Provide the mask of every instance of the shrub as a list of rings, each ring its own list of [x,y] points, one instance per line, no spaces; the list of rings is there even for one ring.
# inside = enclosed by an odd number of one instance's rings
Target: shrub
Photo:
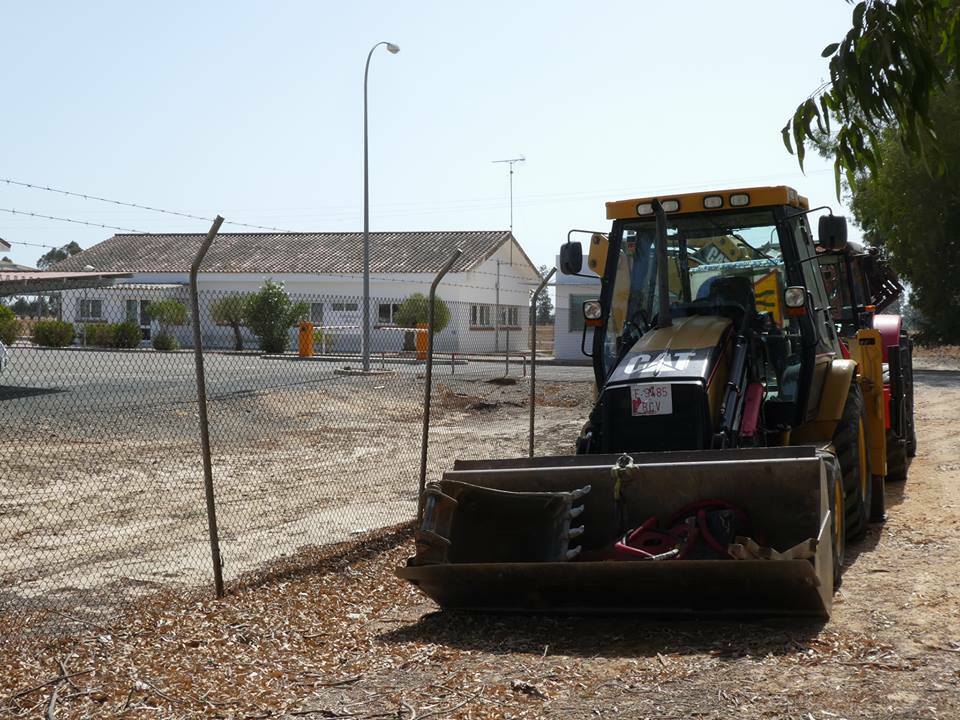
[[[113,325],[113,335],[114,347],[121,348],[135,348],[139,347],[142,339],[142,332],[138,323],[133,321],[127,321]]]
[[[171,326],[177,326],[184,325],[187,320],[187,310],[184,304],[178,300],[172,298],[168,298],[163,300],[152,302],[148,304],[146,311],[149,317],[160,325],[160,332],[169,334]]]
[[[222,298],[212,304],[210,312],[214,321],[219,324],[228,325],[233,329],[235,342],[234,349],[238,351],[243,351],[243,340],[241,326],[244,322],[245,300],[241,295],[230,295]]]
[[[20,332],[20,323],[13,310],[4,305],[0,305],[0,340],[6,345],[12,345],[18,337]]]
[[[179,343],[173,335],[167,332],[159,332],[153,337],[152,344],[154,348],[159,351],[172,351],[179,348]]]
[[[285,291],[282,284],[268,280],[258,292],[248,297],[245,304],[245,316],[247,325],[258,338],[261,351],[269,353],[282,353],[287,349],[289,342],[289,329],[297,324],[310,310],[305,302],[294,303]]]
[[[421,293],[414,293],[403,301],[394,314],[394,320],[398,326],[403,327],[413,328],[420,324],[428,324],[429,298]],[[434,296],[434,317],[433,330],[438,333],[448,325],[450,318],[449,309],[440,297]]]
[[[44,347],[64,347],[72,344],[75,336],[74,327],[71,323],[57,320],[40,320],[33,323],[32,340],[36,345]]]
[[[90,323],[85,326],[85,344],[89,346],[109,348],[114,346],[114,335],[115,325],[108,323]]]

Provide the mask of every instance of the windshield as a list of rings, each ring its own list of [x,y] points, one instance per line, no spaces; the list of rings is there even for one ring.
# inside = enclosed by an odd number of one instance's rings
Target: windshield
[[[799,339],[799,327],[784,315],[780,300],[786,281],[779,236],[773,211],[738,212],[668,217],[668,269],[670,304],[694,310],[715,306],[738,307],[764,314],[775,333]],[[612,283],[611,304],[604,344],[604,356],[608,375],[621,356],[637,338],[655,324],[659,303],[656,250],[656,221],[652,218],[624,222]],[[775,386],[782,377],[782,367],[776,379],[770,378]]]

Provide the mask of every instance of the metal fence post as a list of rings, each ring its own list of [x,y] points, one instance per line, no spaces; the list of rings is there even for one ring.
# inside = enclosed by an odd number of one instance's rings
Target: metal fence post
[[[433,280],[430,289],[428,303],[428,342],[425,377],[422,437],[417,519],[419,524],[423,509],[423,497],[425,488],[427,466],[432,380],[432,374],[434,339],[434,306],[436,289],[442,279],[462,254],[462,250],[456,249],[452,255]]]
[[[201,446],[208,525],[216,596],[223,597],[224,591],[213,481],[207,409],[207,403],[197,281],[199,267],[216,236],[224,220],[219,214],[215,219],[191,266],[190,275],[190,293],[192,313],[192,323]]]
[[[539,296],[555,273],[557,268],[553,267],[548,273],[533,293],[531,301],[530,316],[531,340],[530,385],[529,416],[529,457],[534,457],[536,385],[536,361],[537,325],[536,321],[537,303]]]

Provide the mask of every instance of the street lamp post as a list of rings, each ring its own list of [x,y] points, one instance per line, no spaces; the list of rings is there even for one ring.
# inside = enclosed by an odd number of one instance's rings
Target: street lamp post
[[[399,46],[383,41],[376,44],[371,48],[366,61],[364,76],[363,146],[364,178],[363,282],[362,344],[362,366],[364,372],[368,372],[370,368],[370,297],[369,280],[370,258],[369,231],[369,193],[368,170],[368,135],[367,84],[370,62],[374,51],[381,45],[385,45],[390,53],[395,54],[399,52]]]

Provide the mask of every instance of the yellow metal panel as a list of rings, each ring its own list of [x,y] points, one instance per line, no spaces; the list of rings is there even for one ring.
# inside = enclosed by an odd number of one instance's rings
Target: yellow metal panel
[[[762,207],[788,205],[794,207],[801,207],[800,197],[794,189],[786,186],[776,186],[772,187],[757,187],[679,194],[663,194],[658,197],[662,200],[678,200],[679,210],[669,215],[702,212],[717,212]],[[636,209],[638,204],[652,202],[652,197],[606,202],[607,219],[622,219],[638,217]],[[744,194],[749,195],[749,205],[739,208],[734,208],[729,201],[730,194]],[[720,208],[706,209],[703,204],[704,196],[719,195],[723,197],[723,204]]]
[[[838,422],[841,418],[851,382],[855,379],[856,362],[851,359],[833,359],[828,367],[819,402],[817,415],[814,420],[793,429],[791,436],[791,445],[802,444],[812,442],[829,442],[833,436]]]
[[[606,263],[608,248],[608,237],[599,233],[594,233],[591,237],[587,263],[590,270],[599,275],[603,275]]]
[[[851,357],[857,362],[865,407],[865,431],[871,475],[886,475],[886,441],[882,365],[882,337],[879,331],[872,329],[861,329],[857,333],[850,346]]]
[[[671,326],[651,330],[644,334],[635,346],[635,351],[655,351],[673,348],[680,350],[692,350],[715,347],[732,323],[729,319],[715,316],[689,316],[674,319]]]
[[[754,283],[755,303],[758,312],[770,312],[777,326],[783,326],[783,316],[781,304],[781,297],[780,276],[778,271],[774,270],[765,275]]]

